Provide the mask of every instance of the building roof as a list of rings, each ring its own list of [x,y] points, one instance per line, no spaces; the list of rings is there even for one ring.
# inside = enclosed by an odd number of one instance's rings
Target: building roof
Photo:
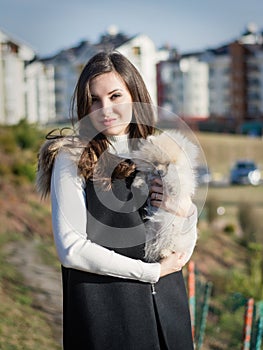
[[[121,46],[125,43],[131,40],[134,37],[130,37],[123,33],[119,32],[115,34],[107,33],[101,36],[100,41],[94,46],[99,50],[113,50]]]
[[[34,58],[36,54],[35,52],[30,45],[26,44],[23,40],[17,38],[12,35],[1,29],[0,30],[0,43],[5,43],[14,45],[17,47],[17,51],[22,60],[26,61],[30,61]]]
[[[86,40],[79,42],[76,46],[61,50],[56,54],[52,56],[41,58],[38,60],[46,63],[51,62],[71,62],[74,60],[76,64],[82,64],[85,62],[95,54],[100,51],[105,50],[112,50],[116,49],[125,43],[129,41],[135,37],[129,37],[122,33],[119,32],[115,34],[107,33],[102,35],[98,43],[93,44]]]

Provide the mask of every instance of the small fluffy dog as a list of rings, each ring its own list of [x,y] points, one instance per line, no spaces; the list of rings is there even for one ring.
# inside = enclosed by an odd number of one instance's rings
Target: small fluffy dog
[[[172,196],[175,206],[175,210],[180,207],[185,199],[193,196],[196,188],[196,178],[194,168],[195,168],[198,151],[197,147],[179,132],[163,132],[162,134],[150,136],[141,142],[138,150],[133,151],[131,157],[135,164],[138,171],[133,183],[133,186],[140,189],[147,197],[149,193],[149,188],[153,179],[157,177],[161,178],[163,186],[163,194]],[[173,252],[183,254],[188,260],[192,254],[196,243],[196,231],[195,227],[189,227],[189,223],[186,218],[179,217],[161,208],[153,207],[150,202],[150,198],[148,196],[146,211],[146,234],[145,257],[147,261],[153,262],[167,256]],[[195,221],[192,226],[197,223]]]

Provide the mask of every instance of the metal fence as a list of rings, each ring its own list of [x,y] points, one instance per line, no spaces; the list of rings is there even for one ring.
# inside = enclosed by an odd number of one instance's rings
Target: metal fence
[[[233,315],[233,327],[229,327],[229,333],[233,329],[235,330],[233,337],[240,338],[237,343],[231,345],[231,349],[254,350],[263,350],[263,301],[259,301],[257,302],[252,298],[247,299],[239,293],[230,296],[226,295],[225,306],[229,314],[230,321],[231,323],[231,315]],[[188,263],[187,283],[190,313],[192,325],[192,333],[196,350],[204,349],[204,342],[206,335],[206,330],[209,323],[209,314],[213,313],[211,305],[213,304],[213,296],[212,298],[213,285],[210,281],[206,281],[198,271],[193,260]],[[211,344],[209,349],[230,349],[228,344],[224,343],[226,339],[216,339],[214,347]],[[219,331],[218,337],[220,337],[220,333]],[[222,346],[220,346],[220,342],[222,342]],[[241,329],[234,329],[237,327]],[[236,320],[238,317],[238,323]]]

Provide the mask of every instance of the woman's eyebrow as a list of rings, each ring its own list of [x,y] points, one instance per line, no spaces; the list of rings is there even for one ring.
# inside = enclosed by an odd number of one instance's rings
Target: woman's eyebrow
[[[117,91],[123,91],[121,88],[117,88],[113,90],[108,93],[108,95],[109,95]]]
[[[118,91],[124,92],[123,91],[123,89],[119,88],[117,88],[107,93],[107,95],[110,95]],[[94,97],[100,97],[98,95],[91,93],[91,96]]]

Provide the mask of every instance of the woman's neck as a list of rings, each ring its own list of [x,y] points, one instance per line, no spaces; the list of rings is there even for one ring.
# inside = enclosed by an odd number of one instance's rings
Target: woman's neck
[[[123,135],[113,135],[107,136],[107,138],[110,142],[111,144],[109,147],[109,152],[113,154],[116,154],[122,156],[128,155],[130,151],[129,144],[129,134],[125,134]]]

